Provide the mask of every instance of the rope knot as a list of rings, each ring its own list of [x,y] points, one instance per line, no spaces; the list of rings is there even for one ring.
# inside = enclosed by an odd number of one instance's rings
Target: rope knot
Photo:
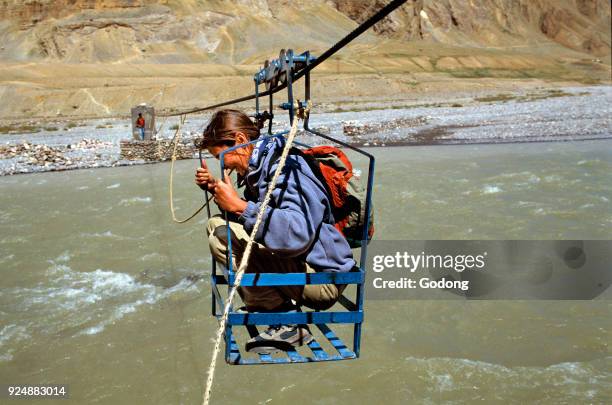
[[[309,99],[305,107],[302,102],[299,101],[301,100],[297,100],[296,107],[296,115],[299,119],[303,120],[307,119],[312,106],[312,103]]]

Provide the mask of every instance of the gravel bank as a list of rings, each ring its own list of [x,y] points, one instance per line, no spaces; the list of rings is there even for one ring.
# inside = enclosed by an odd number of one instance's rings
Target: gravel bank
[[[438,102],[390,109],[370,103],[361,111],[334,112],[317,114],[315,109],[311,118],[311,126],[351,144],[367,146],[381,146],[404,145],[527,142],[559,141],[612,138],[612,132],[612,86],[566,88],[559,90],[541,89],[535,92],[507,93],[486,97],[454,101],[442,100]],[[120,140],[130,138],[130,121],[122,119],[83,122],[80,126],[65,125],[66,123],[44,123],[47,127],[55,125],[64,129],[25,134],[0,134],[0,175],[138,164],[147,163],[143,160],[125,160],[120,157]],[[194,139],[198,137],[210,115],[191,116],[183,128],[183,139]],[[173,137],[175,121],[168,119],[158,137],[169,138]],[[289,129],[288,120],[278,112],[279,119],[274,128]],[[302,134],[302,141],[313,143],[316,139]]]

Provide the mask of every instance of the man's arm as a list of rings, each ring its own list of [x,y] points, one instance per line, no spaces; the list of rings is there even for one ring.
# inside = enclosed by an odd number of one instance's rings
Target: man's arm
[[[273,203],[267,207],[264,213],[262,225],[255,236],[255,240],[261,243],[271,250],[289,257],[299,256],[308,250],[316,237],[317,230],[324,218],[326,206],[317,187],[312,180],[301,172],[298,160],[291,157],[287,162],[278,180],[277,186],[273,192],[272,197]],[[248,201],[239,219],[246,231],[250,233],[254,226],[262,202]]]

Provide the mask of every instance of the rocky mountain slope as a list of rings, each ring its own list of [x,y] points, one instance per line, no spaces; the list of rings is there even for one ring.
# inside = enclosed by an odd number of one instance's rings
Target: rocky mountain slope
[[[0,57],[4,60],[54,60],[73,63],[129,61],[134,62],[173,63],[202,62],[241,63],[251,55],[277,49],[285,40],[288,32],[312,45],[325,45],[352,26],[348,19],[361,22],[385,4],[387,0],[341,0],[325,1],[241,0],[212,1],[90,0],[6,0],[0,3],[0,36],[4,45]],[[458,46],[526,46],[549,41],[571,49],[599,56],[610,55],[610,1],[604,0],[411,0],[373,29],[376,33],[403,41],[427,40]]]
[[[610,54],[610,2],[605,0],[447,0],[436,1],[419,0],[409,2],[396,13],[390,15],[373,30],[378,33],[406,41],[429,40],[460,46],[527,46],[548,41],[579,51],[602,56]],[[382,0],[366,1],[336,0],[334,4],[338,10],[356,21],[361,22],[377,8],[386,3]]]
[[[309,49],[320,53],[387,2],[383,0],[94,0],[2,0],[0,4],[0,96],[13,100],[0,106],[0,117],[41,116],[99,116],[124,114],[131,104],[144,101],[166,108],[197,105],[250,91],[250,76],[264,59],[276,55],[280,48]],[[319,70],[323,98],[333,99],[340,90],[344,97],[397,96],[407,92],[428,91],[423,82],[447,78],[527,78],[594,82],[610,79],[610,2],[606,0],[409,0],[405,5]]]

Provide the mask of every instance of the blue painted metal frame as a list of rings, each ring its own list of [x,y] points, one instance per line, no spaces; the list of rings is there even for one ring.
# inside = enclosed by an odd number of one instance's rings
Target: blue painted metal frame
[[[365,220],[358,271],[346,273],[245,273],[241,282],[241,286],[269,286],[323,284],[331,283],[356,285],[355,303],[351,301],[343,295],[338,301],[347,311],[320,311],[269,313],[248,313],[236,312],[231,307],[225,332],[225,361],[230,364],[269,364],[298,363],[342,360],[358,358],[360,354],[362,323],[364,319],[363,307],[369,221]],[[258,333],[256,325],[271,325],[273,324],[314,324],[335,352],[328,353],[316,339],[307,345],[312,355],[304,355],[295,350],[286,352],[284,357],[276,357],[269,355],[259,355],[253,358],[243,356],[233,334],[232,326],[244,325],[249,335],[254,336]],[[228,293],[235,280],[231,253],[232,249],[229,222],[226,214],[228,248],[227,267],[214,261],[211,277],[212,299],[212,314],[218,318],[222,315],[224,301],[218,285],[228,285]],[[285,105],[289,111],[290,123],[294,120],[293,79],[293,62],[298,62],[307,65],[316,59],[307,52],[295,57],[290,49],[286,54],[281,51],[281,57],[288,60],[273,61],[286,76],[288,95],[288,101]],[[354,146],[320,133],[310,128],[307,116],[303,129],[313,134],[352,150],[366,157],[369,161],[366,195],[365,218],[369,218],[372,204],[372,196],[375,161],[374,156]],[[352,350],[329,328],[329,324],[354,324]],[[226,149],[219,156],[222,180],[224,180],[224,158],[225,154],[263,139],[270,139],[285,136],[288,131],[272,134],[272,117],[268,129],[268,135],[257,140]],[[269,79],[268,70],[262,69],[254,77],[256,92],[256,113],[259,117],[259,87],[262,82]],[[305,74],[305,93],[306,105],[310,99],[310,73]],[[269,98],[270,113],[273,118],[273,107],[272,94]],[[295,144],[305,147],[309,146],[296,141]],[[218,267],[222,270],[218,274]]]

